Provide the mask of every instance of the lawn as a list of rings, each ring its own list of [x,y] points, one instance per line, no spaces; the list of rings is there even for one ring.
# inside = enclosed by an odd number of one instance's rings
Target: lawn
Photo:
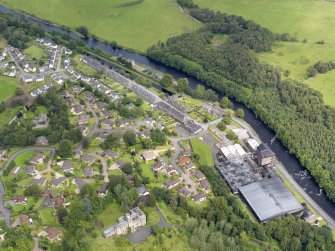
[[[40,60],[42,58],[43,54],[43,49],[40,48],[34,45],[32,45],[26,49],[24,50],[25,54],[29,56],[29,57],[33,59]]]
[[[6,109],[6,111],[2,113],[0,113],[0,128],[4,127],[3,126],[8,124],[16,115],[19,112],[20,108],[21,107],[15,107],[17,108]]]
[[[76,55],[71,59],[75,62],[74,66],[75,64],[75,69],[76,69],[86,75],[92,75],[96,74],[96,71],[93,69],[87,66],[87,65],[80,61],[80,60],[83,56],[78,54]]]
[[[104,225],[104,227],[117,223],[117,219],[123,215],[125,214],[125,213],[121,211],[120,206],[118,203],[115,202],[111,204],[98,216],[98,220],[102,222]]]
[[[283,0],[279,1],[275,0],[237,0],[233,1],[229,0],[195,0],[193,1],[201,7],[205,7],[230,14],[240,15],[247,19],[251,19],[277,33],[283,33],[287,32],[292,34],[296,34],[300,40],[307,38],[307,39],[312,41],[325,40],[326,42],[333,43],[335,42],[334,30],[335,22],[335,3],[331,1],[299,0]]]
[[[18,86],[18,83],[16,79],[8,77],[0,76],[0,102],[5,101],[6,101],[15,94],[16,87]]]
[[[159,245],[157,241],[157,237],[151,236],[144,242],[140,244],[123,247],[116,247],[114,239],[110,238],[104,238],[100,236],[92,240],[90,244],[93,250],[106,251],[114,250],[115,251],[122,251],[145,250],[180,250],[187,251],[194,250],[189,247],[188,242],[187,236],[184,234],[178,234],[174,233],[171,238],[165,237],[163,239],[164,242],[162,246]]]
[[[30,160],[34,154],[36,152],[32,151],[27,151],[23,153],[16,157],[14,161],[15,161],[16,165],[21,167],[25,166],[25,162]]]
[[[123,46],[144,52],[149,47],[159,41],[165,41],[168,37],[198,29],[201,25],[185,14],[181,10],[174,0],[146,0],[137,4],[128,4],[134,0],[101,0],[92,2],[92,0],[55,0],[51,1],[35,0],[1,0],[0,2],[10,8],[24,11],[39,17],[74,29],[79,26],[84,26],[88,27],[89,32],[93,33],[98,37],[104,40],[111,41],[115,41]]]
[[[39,215],[41,219],[43,225],[48,226],[54,226],[54,227],[59,225],[59,223],[57,217],[54,215],[53,214],[54,212],[52,208],[44,208],[43,210],[39,211]]]
[[[212,151],[211,147],[203,142],[197,138],[194,138],[190,140],[191,146],[193,153],[198,154],[199,156],[199,163],[202,165],[210,166],[214,166],[214,162],[213,158]]]

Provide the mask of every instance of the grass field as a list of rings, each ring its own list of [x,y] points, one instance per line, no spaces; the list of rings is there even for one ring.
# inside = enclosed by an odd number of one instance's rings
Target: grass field
[[[36,58],[34,59],[40,60],[42,58],[43,54],[43,49],[40,48],[34,45],[33,45],[29,47],[23,51],[31,58]]]
[[[115,202],[111,204],[98,216],[98,220],[100,220],[104,225],[106,227],[113,224],[117,223],[117,219],[123,215],[124,215],[124,212],[121,211],[120,206],[120,205]]]
[[[6,101],[15,94],[16,87],[18,86],[17,80],[12,78],[1,76],[0,77],[0,102],[5,101]]]
[[[283,0],[279,1],[275,0],[237,0],[233,1],[229,0],[194,0],[195,3],[202,7],[206,7],[212,9],[231,14],[241,15],[247,19],[251,19],[277,33],[283,33],[287,32],[295,35],[301,40],[306,38],[312,41],[325,40],[327,42],[331,43],[335,42],[334,30],[335,22],[335,2],[329,1],[301,0]]]
[[[25,166],[25,162],[30,160],[34,154],[36,152],[32,151],[26,151],[15,158],[15,162],[17,166],[21,167]]]
[[[196,138],[194,138],[190,140],[190,141],[193,153],[198,154],[200,158],[198,162],[202,165],[210,166],[214,166],[214,164],[211,147],[200,140]]]
[[[146,0],[137,4],[127,4],[135,1],[129,0],[101,0],[97,1],[87,0],[27,0],[1,0],[0,2],[10,8],[24,11],[39,17],[74,29],[79,26],[85,26],[98,37],[110,41],[117,41],[120,45],[142,51],[144,52],[148,47],[160,41],[165,41],[169,36],[179,34],[197,29],[201,26],[188,16],[184,14],[174,0]]]
[[[118,251],[130,251],[137,250],[141,251],[148,250],[148,251],[153,250],[178,250],[189,251],[194,250],[189,247],[188,242],[187,236],[184,234],[178,236],[174,233],[170,239],[166,235],[163,239],[163,245],[161,246],[157,244],[157,237],[151,236],[144,242],[140,244],[122,247],[116,247],[114,239],[110,238],[103,238],[101,235],[91,241],[90,245],[93,250],[106,251],[111,251],[109,250]]]
[[[272,52],[258,54],[261,61],[278,67],[283,74],[287,70],[291,71],[289,77],[306,83],[313,88],[320,91],[323,95],[325,103],[334,107],[335,107],[335,72],[331,71],[325,74],[320,74],[313,78],[306,79],[307,77],[307,71],[309,67],[318,61],[327,62],[331,60],[334,61],[335,57],[335,49],[332,45],[326,44],[322,45],[309,42],[305,44],[300,42],[294,43],[276,42]]]

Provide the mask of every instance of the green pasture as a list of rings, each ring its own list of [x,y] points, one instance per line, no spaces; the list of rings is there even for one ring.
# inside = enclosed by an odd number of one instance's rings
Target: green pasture
[[[25,49],[24,53],[30,57],[30,58],[40,60],[42,58],[43,54],[43,49],[38,47],[34,45],[31,45],[31,46],[26,49]]]
[[[190,140],[191,147],[194,154],[198,154],[199,156],[199,163],[202,165],[210,166],[214,166],[214,162],[212,152],[212,150],[210,146],[204,143],[200,140],[198,138],[194,138]]]
[[[168,37],[198,29],[201,25],[183,12],[174,0],[146,0],[142,1],[126,0],[101,0],[97,1],[85,0],[20,0],[1,0],[0,2],[10,8],[23,11],[58,24],[67,26],[73,29],[80,26],[86,26],[91,33],[104,40],[111,41],[116,41],[123,46],[144,52],[149,47],[159,41],[165,41]]]
[[[268,28],[276,33],[289,33],[297,35],[298,39],[307,39],[312,41],[325,40],[327,44],[335,42],[334,30],[335,24],[335,2],[331,1],[299,0],[283,0],[279,1],[275,0],[196,0],[193,1],[201,7],[204,7],[230,14],[234,14],[242,16],[247,19],[251,19],[263,26]]]
[[[7,77],[3,76],[0,76],[0,102],[5,101],[6,101],[15,94],[16,87],[18,86],[18,83],[16,79],[14,78]]]

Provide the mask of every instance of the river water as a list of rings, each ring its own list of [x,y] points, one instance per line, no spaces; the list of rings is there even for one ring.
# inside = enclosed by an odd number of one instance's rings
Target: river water
[[[329,199],[318,185],[314,179],[309,173],[305,167],[303,167],[294,155],[288,153],[288,150],[284,147],[280,141],[275,138],[275,133],[256,117],[254,113],[242,104],[233,100],[234,109],[241,108],[244,110],[245,114],[244,120],[251,125],[258,134],[263,142],[267,143],[276,154],[278,159],[285,167],[288,172],[294,179],[325,212],[335,220],[335,204]],[[120,49],[114,50],[110,45],[98,40],[91,38],[89,38],[84,40],[89,47],[99,48],[107,54],[115,56],[120,56],[125,58],[132,59],[137,63],[144,65],[161,72],[172,75],[175,79],[182,78],[188,78],[191,87],[194,88],[201,83],[194,78],[180,71],[151,60],[145,56],[132,52]],[[57,26],[51,25],[37,19],[27,18],[31,21],[39,24],[49,31],[52,30],[63,33],[67,33],[71,37],[77,39],[81,39],[76,33],[68,32]],[[11,13],[20,18],[22,14],[9,9],[4,6],[0,5],[0,11],[7,13]],[[219,99],[222,96],[218,93]]]

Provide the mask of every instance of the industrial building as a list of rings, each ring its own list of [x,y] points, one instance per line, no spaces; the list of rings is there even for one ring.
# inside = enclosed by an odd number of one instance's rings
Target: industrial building
[[[274,152],[269,148],[269,146],[263,143],[262,143],[258,146],[257,153],[257,159],[258,163],[260,166],[269,165],[273,163],[274,162],[276,157]]]
[[[278,176],[268,179],[264,179],[258,182],[251,183],[251,184],[240,187],[239,190],[242,196],[248,204],[260,222],[266,222],[268,221],[284,215],[297,213],[301,212],[304,208],[303,207],[294,196],[288,189],[280,178]]]

